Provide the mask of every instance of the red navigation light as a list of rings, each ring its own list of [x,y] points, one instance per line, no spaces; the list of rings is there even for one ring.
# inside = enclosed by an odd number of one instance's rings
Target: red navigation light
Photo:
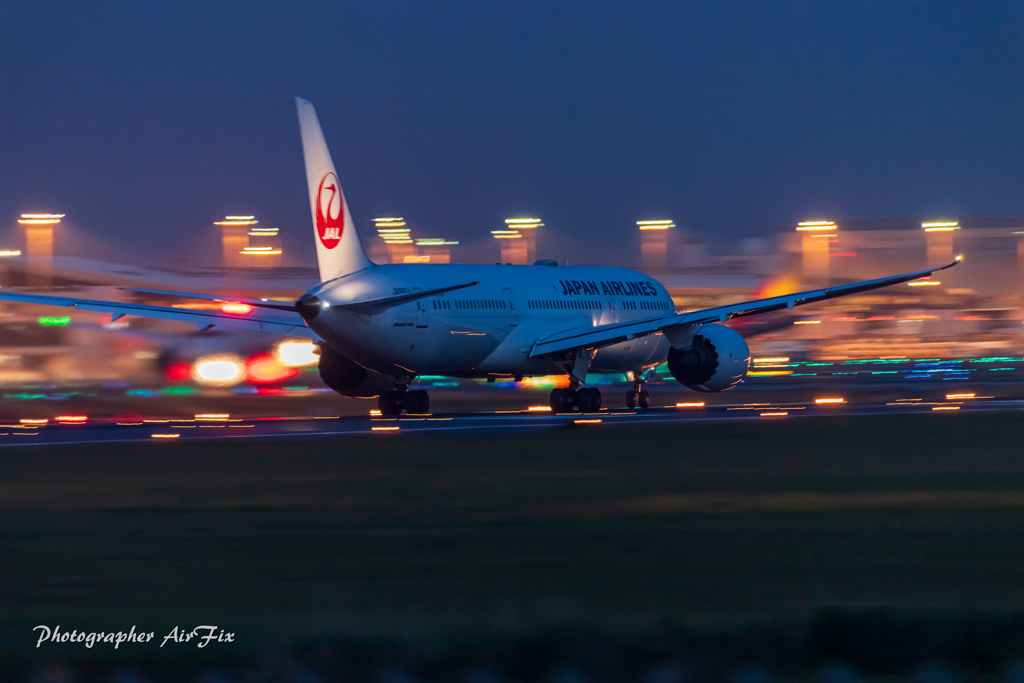
[[[249,315],[253,310],[253,306],[239,302],[223,302],[220,307],[222,312],[231,315]]]
[[[247,380],[253,384],[271,384],[287,380],[299,374],[299,370],[283,364],[270,354],[259,354],[249,358],[246,363],[246,372]]]

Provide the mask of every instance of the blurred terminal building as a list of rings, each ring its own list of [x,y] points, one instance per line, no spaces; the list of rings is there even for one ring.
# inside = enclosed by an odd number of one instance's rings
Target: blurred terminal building
[[[974,216],[936,219],[904,218],[846,221],[817,220],[765,230],[762,236],[738,241],[731,253],[713,256],[696,231],[685,230],[669,219],[643,220],[627,229],[636,234],[635,256],[614,264],[639,269],[667,286],[679,310],[691,310],[921,269],[965,256],[962,264],[929,278],[867,294],[730,322],[750,340],[753,353],[822,360],[891,357],[951,358],[1020,355],[1024,349],[1024,216]],[[274,383],[316,366],[314,355],[282,356],[280,337],[218,328],[201,332],[184,323],[129,317],[112,322],[109,315],[67,309],[0,303],[0,383],[79,380],[190,381],[226,386],[239,382]],[[314,266],[288,266],[277,228],[262,227],[254,216],[229,216],[214,222],[222,247],[220,266],[180,268],[142,267],[60,255],[61,214],[25,214],[18,220],[21,242],[0,250],[0,286],[8,290],[65,293],[83,297],[189,307],[220,305],[168,296],[126,292],[121,287],[224,293],[238,297],[295,298],[317,279]],[[365,235],[371,257],[376,263],[447,263],[473,260],[460,254],[458,241],[416,235],[401,216],[374,219],[375,236]],[[491,263],[531,264],[539,257],[537,243],[545,224],[537,217],[510,218],[492,232]],[[206,382],[196,369],[204,358],[233,358],[233,374]],[[314,371],[301,380],[316,382]]]

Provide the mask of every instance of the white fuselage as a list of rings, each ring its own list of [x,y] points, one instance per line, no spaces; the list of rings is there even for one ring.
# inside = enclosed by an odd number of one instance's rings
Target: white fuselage
[[[667,290],[651,277],[631,270],[611,267],[562,267],[552,266],[395,264],[376,266],[320,284],[307,291],[321,300],[321,312],[307,324],[335,349],[365,367],[387,375],[439,375],[470,377],[563,374],[555,359],[529,356],[534,343],[545,336],[571,329],[675,315],[675,310]],[[669,349],[669,341],[659,333],[601,348],[590,364],[589,372],[625,372],[643,370],[664,362]],[[343,304],[471,283],[481,284],[399,305],[373,316],[335,307]]]

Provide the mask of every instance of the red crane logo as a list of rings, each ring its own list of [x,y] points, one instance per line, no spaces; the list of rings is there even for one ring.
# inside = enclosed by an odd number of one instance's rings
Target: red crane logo
[[[342,195],[339,181],[333,172],[328,172],[321,180],[317,193],[315,223],[320,241],[326,249],[334,249],[340,241],[344,230],[344,215]]]

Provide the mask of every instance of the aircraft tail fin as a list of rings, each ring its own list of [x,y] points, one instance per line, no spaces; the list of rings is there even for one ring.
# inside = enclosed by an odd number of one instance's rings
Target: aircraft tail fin
[[[296,97],[297,107],[316,244],[316,251],[321,281],[325,281],[365,269],[373,265],[364,252],[357,233],[314,107],[310,102]]]

